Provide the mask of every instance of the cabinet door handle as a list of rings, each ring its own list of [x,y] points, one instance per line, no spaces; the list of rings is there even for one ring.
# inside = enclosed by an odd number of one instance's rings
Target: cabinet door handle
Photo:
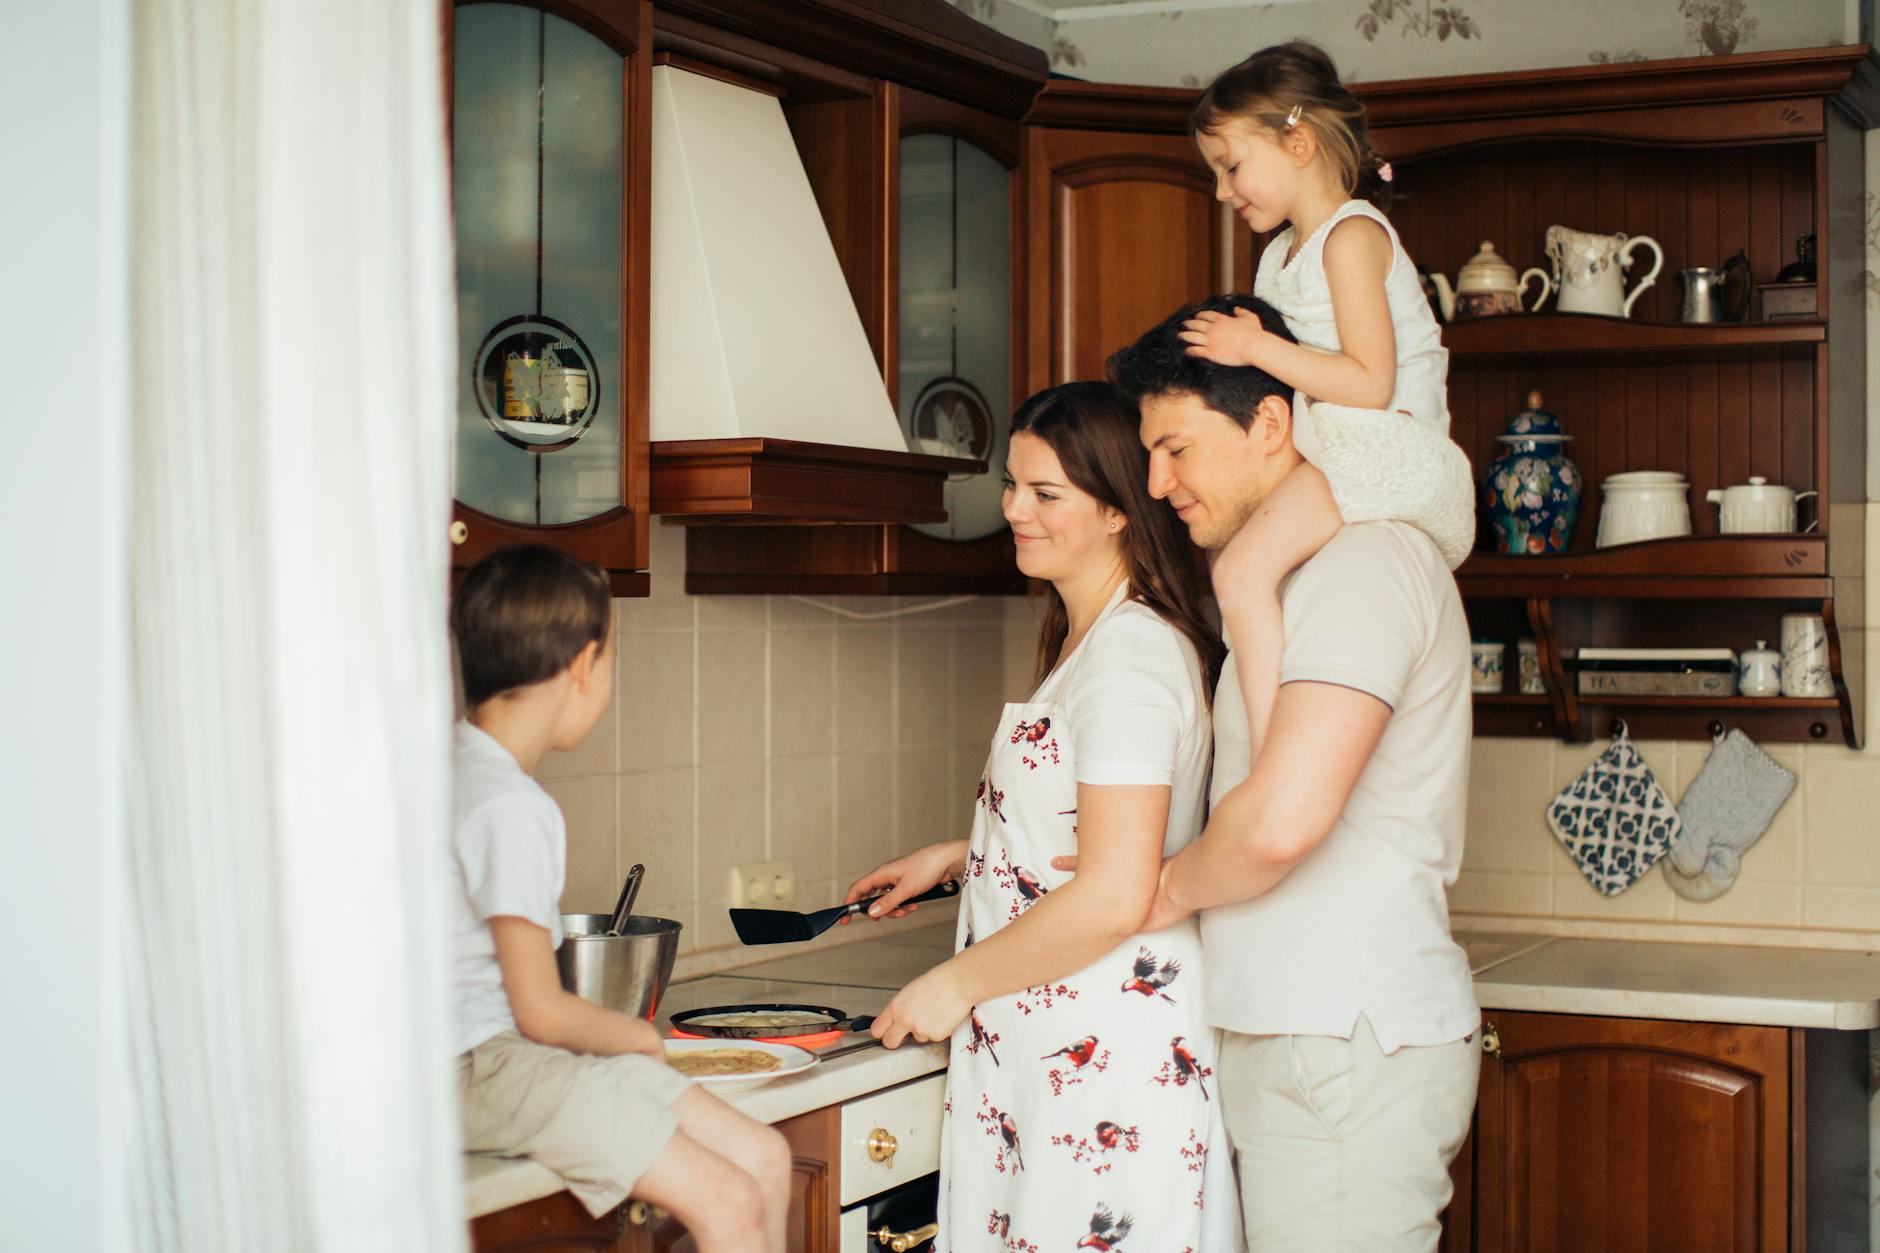
[[[910,1249],[936,1236],[939,1229],[938,1223],[934,1222],[905,1233],[896,1234],[885,1224],[873,1234],[876,1241],[889,1249],[891,1253],[906,1253]]]
[[[866,1146],[870,1160],[878,1164],[891,1165],[898,1148],[898,1142],[895,1136],[884,1128],[877,1127],[871,1130]]]
[[[1482,1029],[1482,1049],[1487,1056],[1498,1058],[1501,1052],[1501,1046],[1497,1029],[1494,1023],[1490,1021],[1484,1021]]]
[[[449,529],[449,537],[453,546],[459,546],[466,542],[469,534],[467,524],[460,519],[452,522]]]

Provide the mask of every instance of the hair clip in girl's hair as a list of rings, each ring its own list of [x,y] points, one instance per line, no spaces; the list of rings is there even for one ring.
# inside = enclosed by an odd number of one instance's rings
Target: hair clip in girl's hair
[[[1289,112],[1285,120],[1285,129],[1290,130],[1298,124],[1302,117],[1303,105],[1295,104]]]
[[[1389,183],[1393,181],[1394,177],[1393,169],[1391,163],[1387,162],[1382,162],[1377,168],[1377,176],[1382,182]]]

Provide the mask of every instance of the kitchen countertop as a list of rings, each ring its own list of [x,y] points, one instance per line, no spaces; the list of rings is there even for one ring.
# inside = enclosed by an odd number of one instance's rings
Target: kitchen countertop
[[[1880,954],[1558,937],[1543,935],[1458,930],[1483,1010],[1515,1010],[1817,1028],[1862,1029],[1880,1026]],[[955,928],[911,919],[885,925],[882,936],[818,951],[811,949],[672,985],[658,1011],[662,1027],[668,1014],[711,1005],[783,1001],[832,1006],[853,1015],[878,1013],[898,989],[951,954]],[[804,1072],[723,1097],[729,1104],[761,1122],[772,1123],[943,1070],[948,1046],[936,1043],[890,1050],[874,1047],[832,1058]],[[475,1217],[550,1195],[563,1187],[556,1175],[531,1161],[465,1154],[467,1216]]]
[[[1757,1025],[1854,1030],[1880,1027],[1880,954],[1721,945],[1540,937],[1544,942],[1478,973],[1475,983],[1478,999],[1485,1010],[1515,1010]]]

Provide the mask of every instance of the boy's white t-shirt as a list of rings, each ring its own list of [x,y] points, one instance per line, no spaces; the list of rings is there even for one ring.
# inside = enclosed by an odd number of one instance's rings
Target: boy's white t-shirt
[[[562,943],[559,903],[565,878],[566,839],[564,819],[556,803],[497,740],[466,721],[455,727],[453,761],[452,856],[456,887],[452,907],[453,1050],[460,1054],[502,1032],[517,1029],[502,982],[489,920],[496,916],[518,916],[549,930],[555,948]]]

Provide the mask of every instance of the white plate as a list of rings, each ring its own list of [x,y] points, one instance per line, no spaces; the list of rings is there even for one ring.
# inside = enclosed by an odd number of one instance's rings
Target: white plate
[[[818,1059],[815,1053],[792,1045],[753,1040],[715,1039],[668,1039],[665,1043],[667,1054],[674,1054],[732,1047],[746,1048],[770,1054],[782,1060],[783,1064],[779,1069],[755,1073],[695,1076],[687,1076],[717,1093],[733,1092],[755,1087],[775,1079],[799,1073],[814,1065]]]

